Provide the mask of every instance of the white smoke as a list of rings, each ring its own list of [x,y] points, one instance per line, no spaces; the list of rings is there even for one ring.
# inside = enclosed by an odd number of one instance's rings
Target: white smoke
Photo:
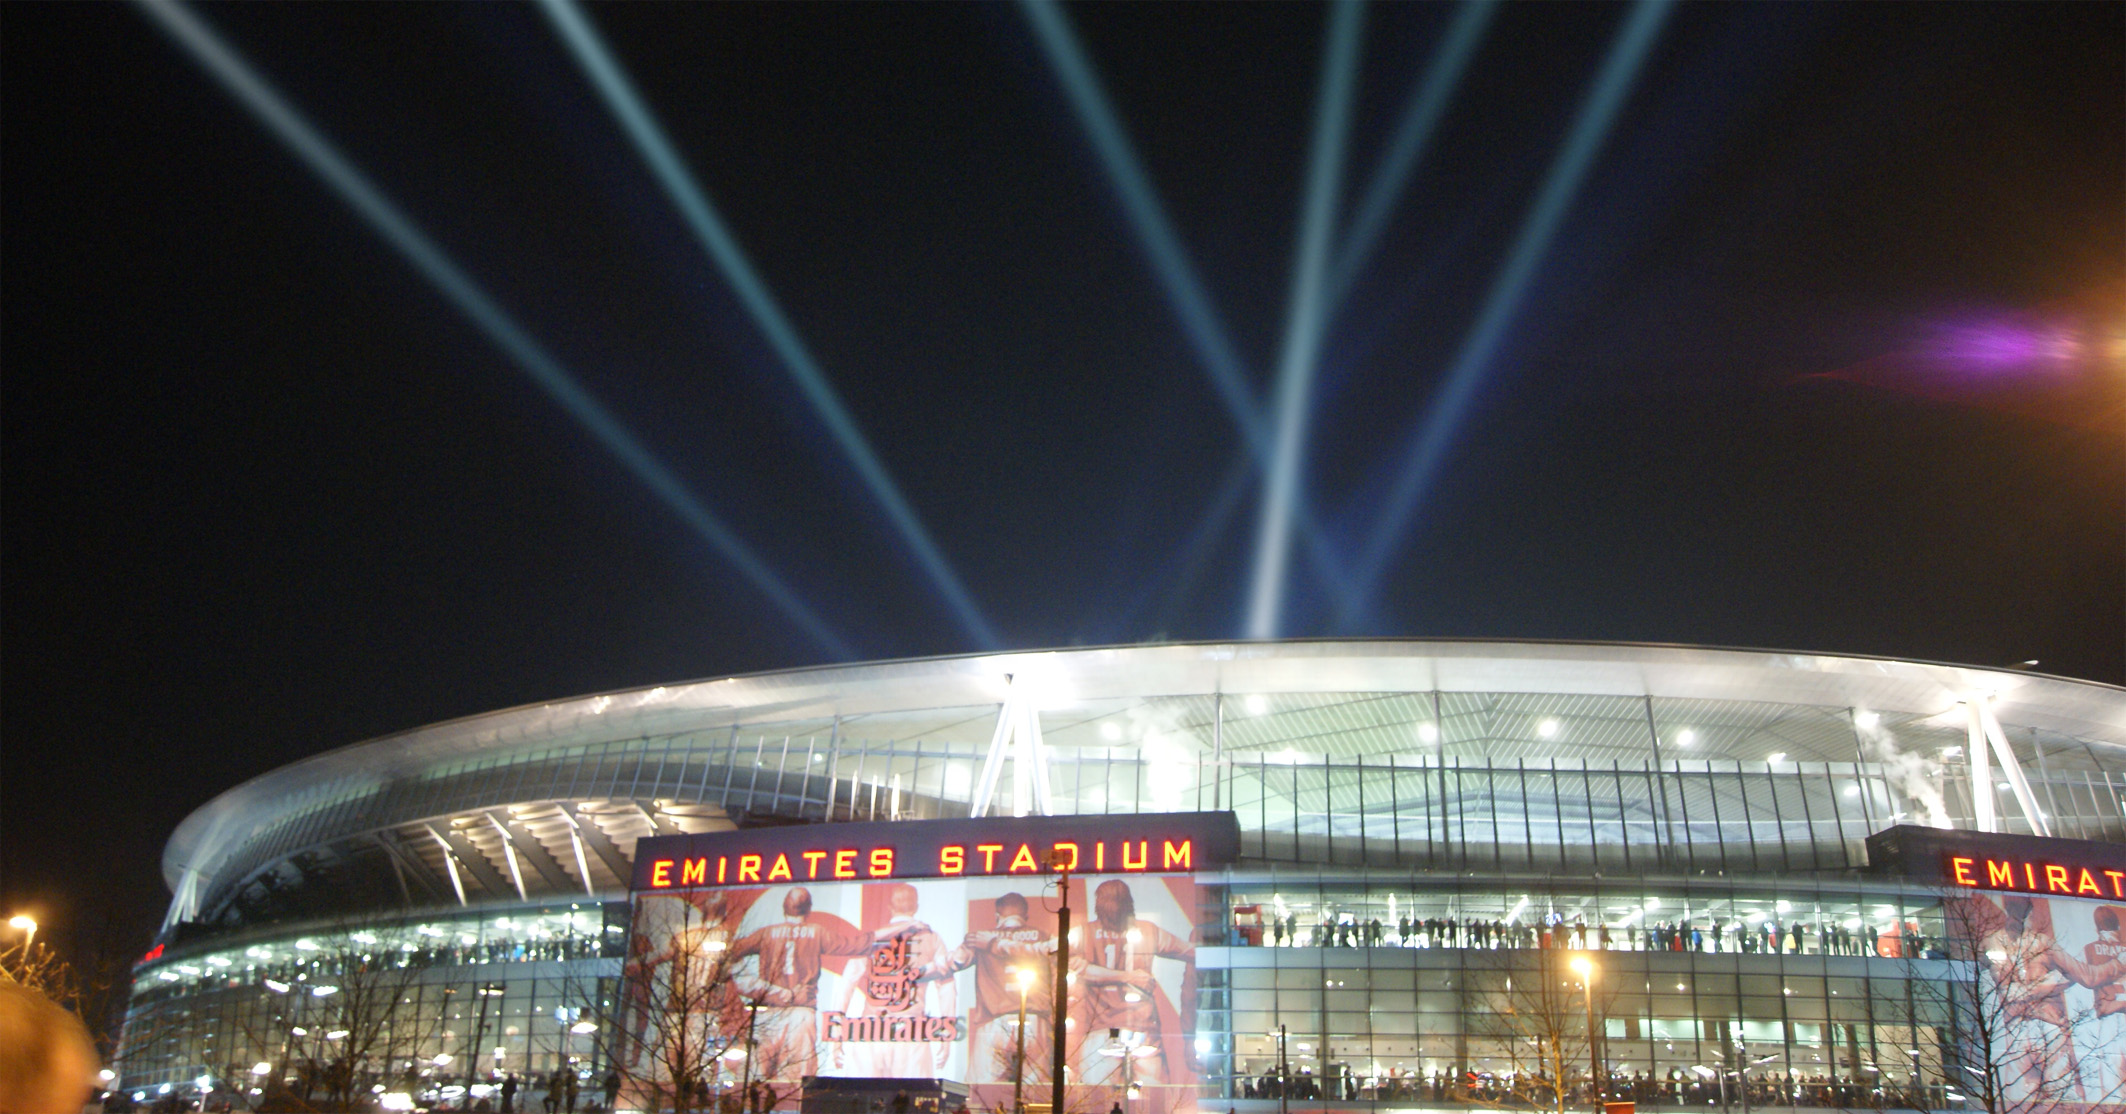
[[[1924,815],[1915,818],[1927,826],[1946,829],[1954,827],[1942,793],[1943,767],[1939,761],[1921,754],[1904,751],[1898,746],[1893,733],[1874,716],[1856,720],[1856,729],[1866,756],[1878,765],[1886,782],[1894,786],[1921,810]]]

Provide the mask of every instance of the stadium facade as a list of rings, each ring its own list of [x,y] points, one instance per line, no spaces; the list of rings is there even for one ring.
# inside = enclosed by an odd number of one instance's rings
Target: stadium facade
[[[618,1067],[612,1035],[645,1025],[625,983],[685,947],[713,947],[728,981],[698,1013],[734,1047],[696,1073],[709,1089],[809,1075],[939,1076],[973,1083],[979,1105],[1023,1070],[1031,1102],[1048,1095],[1049,1029],[1014,1020],[983,951],[1020,939],[1025,966],[1047,973],[1059,897],[1075,909],[1066,1073],[1091,1111],[1364,1107],[1511,1100],[1528,1082],[1604,1076],[1608,1092],[1653,1104],[1980,1107],[1990,1079],[2030,1100],[2126,1106],[2126,987],[2119,979],[2126,845],[2126,690],[2022,672],[1834,656],[1616,644],[1342,641],[1157,645],[848,665],[669,685],[493,712],[350,746],[264,774],[199,808],[168,841],[163,869],[175,896],[156,948],[137,966],[118,1068],[127,1092],[303,1085],[300,1062],[367,1038],[358,1089],[432,1095],[512,1074],[536,1082],[571,1064],[590,1106]],[[396,971],[387,1038],[302,1024],[345,1017],[356,969]],[[1060,822],[1090,835],[1032,839],[1043,873],[1010,870],[1015,835]],[[1999,1009],[1965,1009],[1954,991],[2013,970]],[[1063,843],[1088,856],[1065,895],[1044,872]],[[1189,831],[1224,850],[1172,858]],[[2004,1036],[2018,1047],[2013,1064],[1980,1048]],[[880,981],[887,944],[907,978]],[[621,1105],[658,1101],[628,1085]]]

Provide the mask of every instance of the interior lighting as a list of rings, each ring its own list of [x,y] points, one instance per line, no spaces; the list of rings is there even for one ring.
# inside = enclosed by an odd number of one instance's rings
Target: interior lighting
[[[313,940],[305,938],[297,940],[294,947],[300,951],[315,951],[319,950],[319,945]]]
[[[574,1023],[570,1028],[570,1032],[579,1035],[587,1034],[596,1031],[598,1027],[593,1021],[584,1020]]]
[[[1786,752],[1773,752],[1766,757],[1769,764],[1776,764],[1784,761],[1787,757]]]
[[[270,1064],[262,1061],[253,1065],[249,1072],[255,1076],[264,1076],[271,1073],[272,1069]]]
[[[1267,697],[1261,694],[1251,694],[1244,698],[1243,704],[1248,714],[1253,715],[1263,715],[1269,710],[1269,703]]]
[[[339,987],[331,985],[321,985],[310,988],[313,996],[321,998],[330,996],[338,992]]]
[[[1546,739],[1555,736],[1559,728],[1559,722],[1553,718],[1546,718],[1538,724],[1538,735]]]
[[[1861,711],[1855,714],[1855,721],[1858,726],[1864,729],[1872,729],[1878,726],[1880,722],[1880,715],[1871,711]]]
[[[108,1083],[112,1082],[116,1077],[115,1073],[112,1069],[106,1068],[98,1071],[98,1076],[103,1082]]]
[[[1425,722],[1417,725],[1417,736],[1420,741],[1427,744],[1437,743],[1439,736],[1439,729],[1435,723]]]
[[[1100,730],[1100,734],[1103,739],[1111,742],[1120,740],[1122,736],[1120,725],[1113,722],[1102,723]]]
[[[1778,913],[1784,914],[1790,912],[1792,907],[1789,901],[1781,899],[1775,903],[1775,908]]]
[[[1696,732],[1687,728],[1679,731],[1675,738],[1678,745],[1687,748],[1693,746],[1697,738]]]

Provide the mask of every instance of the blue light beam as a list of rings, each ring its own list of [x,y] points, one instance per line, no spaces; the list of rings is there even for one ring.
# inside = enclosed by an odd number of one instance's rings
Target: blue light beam
[[[143,10],[261,123],[430,282],[657,497],[823,649],[845,661],[859,656],[750,547],[687,490],[610,411],[460,268],[425,233],[234,50],[178,0],[138,0]]]
[[[1249,382],[1250,377],[1164,209],[1083,48],[1056,0],[1020,0],[1020,7],[1116,191],[1154,275],[1180,319],[1184,335],[1241,435],[1250,466],[1267,470],[1270,450],[1268,424]],[[1309,506],[1302,502],[1296,510],[1304,536],[1309,564],[1322,584],[1343,604],[1346,579]],[[1222,492],[1192,535],[1201,538],[1222,529],[1222,516],[1233,510]]]
[[[1079,41],[1055,0],[1022,0],[1019,5],[1114,186],[1155,274],[1180,318],[1190,344],[1252,452],[1259,458],[1267,456],[1268,439],[1264,421],[1244,366],[1197,275]]]
[[[772,346],[785,367],[965,631],[985,650],[1000,646],[998,636],[882,462],[736,240],[588,19],[572,0],[544,0],[543,11],[714,262]]]
[[[1431,56],[1419,85],[1413,90],[1380,163],[1369,180],[1338,252],[1328,303],[1333,313],[1368,261],[1467,68],[1499,7],[1497,0],[1466,0]]]
[[[1255,567],[1245,629],[1247,638],[1269,639],[1279,636],[1292,531],[1306,446],[1306,422],[1328,309],[1323,289],[1340,190],[1363,10],[1358,0],[1340,0],[1330,10],[1305,191],[1294,254],[1289,309],[1274,401],[1272,441],[1259,520]]]
[[[1479,316],[1455,356],[1436,399],[1408,439],[1404,458],[1354,569],[1352,601],[1370,601],[1422,498],[1428,491],[1474,401],[1485,372],[1559,224],[1565,216],[1671,10],[1673,0],[1637,0],[1615,40],[1489,292]],[[1347,607],[1336,617],[1339,627],[1351,621],[1356,609]]]

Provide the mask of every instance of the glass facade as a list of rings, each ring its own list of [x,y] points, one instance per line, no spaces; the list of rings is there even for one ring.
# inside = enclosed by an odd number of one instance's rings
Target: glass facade
[[[1567,952],[1592,955],[1594,993],[1579,990],[1611,1088],[1651,1102],[1952,1107],[1959,1092],[1950,1009],[1926,988],[1957,977],[1936,892],[1866,873],[1865,837],[1902,822],[1975,829],[1988,811],[2000,830],[2126,843],[2126,769],[2113,738],[2000,719],[2000,734],[2037,806],[2031,816],[2003,774],[1975,782],[1966,751],[1976,736],[1954,702],[1769,699],[1789,678],[1753,662],[1721,697],[1559,692],[1432,685],[1317,691],[1318,684],[1231,689],[1090,696],[1058,683],[1037,709],[1053,810],[1068,815],[1232,810],[1242,826],[1241,865],[1199,878],[1227,908],[1224,938],[1201,940],[1203,1102],[1430,1103],[1479,1099],[1529,1071],[1523,1034],[1497,1021],[1509,985],[1552,982]],[[575,1055],[586,1078],[599,1075],[595,1037],[574,1031],[621,969],[601,909],[622,898],[637,839],[750,825],[965,817],[974,809],[1000,706],[970,701],[826,715],[762,707],[606,721],[604,696],[577,703],[566,730],[512,733],[467,721],[479,745],[439,748],[381,774],[350,761],[288,783],[232,837],[189,841],[161,954],[138,969],[121,1063],[125,1088],[250,1085],[229,1068],[283,1070],[254,1015],[286,1009],[286,986],[320,977],[301,945],[358,920],[378,939],[376,961],[416,970],[404,1002],[419,1038],[365,1069],[393,1086],[406,1072],[468,1083],[469,1065],[544,1074]],[[997,809],[1009,812],[1020,757],[999,768]],[[2114,715],[2120,696],[2086,685]]]

